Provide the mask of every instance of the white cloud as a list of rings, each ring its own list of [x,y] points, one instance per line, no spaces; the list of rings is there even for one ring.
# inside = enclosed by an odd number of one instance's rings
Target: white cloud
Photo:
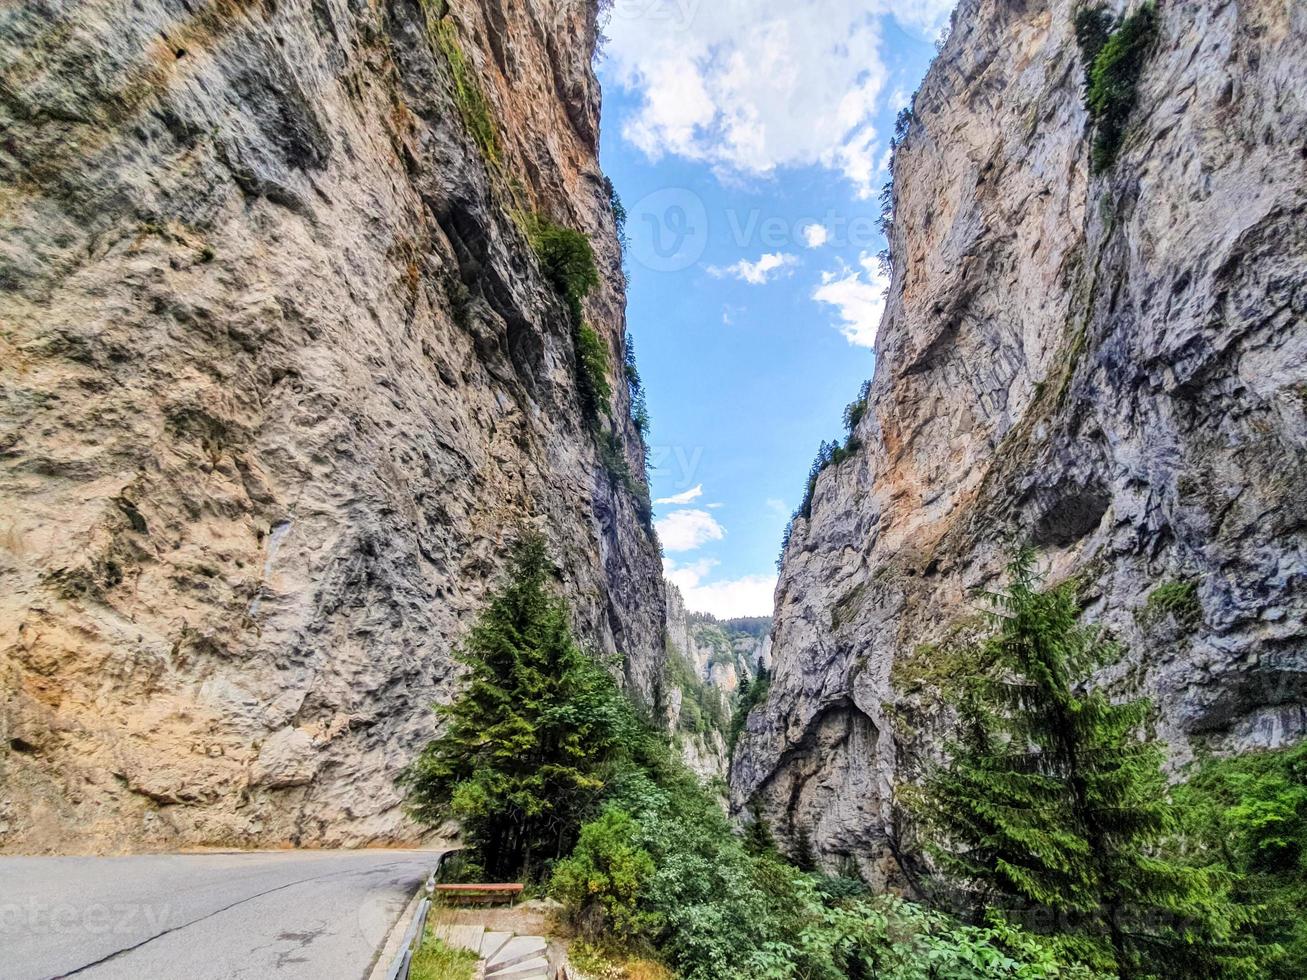
[[[879,269],[879,259],[864,252],[859,261],[860,270],[845,265],[837,272],[823,273],[821,284],[812,294],[813,300],[837,307],[841,322],[839,328],[851,345],[874,349],[877,333],[885,306],[885,293],[889,286],[889,280]]]
[[[679,494],[663,498],[654,499],[654,503],[660,505],[671,505],[678,506],[688,504],[702,496],[704,491],[701,484]]]
[[[881,16],[892,12],[901,22],[924,30],[945,0],[826,0],[818,12],[788,0],[651,0],[617,4],[606,28],[608,65],[618,83],[642,97],[638,110],[623,123],[623,137],[654,159],[669,154],[705,162],[722,173],[767,176],[780,167],[822,165],[844,173],[865,197],[874,193],[869,181],[878,137],[871,124],[890,74],[882,56]]]
[[[718,541],[725,537],[725,529],[705,510],[691,509],[675,511],[655,523],[655,528],[664,549],[671,552],[692,551],[711,541]]]
[[[764,285],[775,274],[788,273],[797,263],[797,258],[793,255],[785,253],[768,253],[762,255],[755,263],[743,259],[733,265],[724,268],[714,266],[708,267],[709,274],[719,278],[731,276],[753,285]]]
[[[772,615],[776,575],[753,575],[713,582],[705,582],[719,562],[711,559],[703,559],[683,566],[669,559],[664,562],[665,574],[682,592],[688,610],[709,613],[720,618]]]
[[[802,229],[802,233],[805,243],[808,248],[818,248],[826,244],[829,239],[829,232],[827,228],[819,224],[809,224]]]
[[[785,501],[779,498],[768,498],[765,503],[769,510],[779,515],[786,516],[789,510]]]

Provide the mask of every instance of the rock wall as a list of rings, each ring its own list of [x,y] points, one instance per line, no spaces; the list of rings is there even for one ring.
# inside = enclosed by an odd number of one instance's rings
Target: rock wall
[[[854,458],[826,469],[817,483],[811,518],[795,524],[777,589],[774,681],[767,704],[752,714],[731,775],[736,811],[755,801],[784,842],[806,828],[829,865],[851,855],[875,876],[893,876],[894,788],[938,748],[944,721],[929,676],[950,669],[937,644],[968,629],[1019,539],[1032,541],[1050,582],[1079,578],[1087,618],[1109,628],[1130,651],[1099,678],[1114,691],[1153,696],[1177,768],[1201,745],[1220,752],[1281,744],[1307,735],[1307,213],[1307,5],[1286,0],[1180,0],[1158,4],[1160,37],[1139,82],[1139,98],[1120,157],[1107,173],[1092,175],[1074,0],[963,0],[947,42],[915,98],[912,121],[895,157],[893,273],[869,404]]]
[[[716,692],[728,720],[735,709],[740,685],[757,677],[759,667],[768,668],[770,663],[770,639],[763,619],[719,621],[712,617],[688,611],[678,587],[669,581],[664,581],[667,614],[666,629],[667,655],[683,659],[693,673],[693,684]],[[726,778],[729,765],[729,754],[724,731],[713,728],[706,732],[687,731],[682,722],[685,698],[690,694],[674,684],[669,677],[664,696],[667,726],[687,765],[703,779]]]
[[[631,489],[603,463],[579,406],[571,322],[527,242],[532,213],[587,233],[603,280],[584,308],[618,366],[624,353],[624,281],[608,186],[597,164],[600,91],[591,68],[597,4],[570,0],[236,0],[33,0],[0,17],[0,496],[0,684],[0,849],[25,851],[131,849],[195,844],[340,845],[413,840],[392,779],[434,730],[430,706],[457,690],[453,650],[503,568],[508,543],[527,526],[548,536],[583,639],[625,656],[627,686],[650,701],[662,670],[664,617],[658,549]],[[606,429],[639,482],[644,459],[619,377]]]

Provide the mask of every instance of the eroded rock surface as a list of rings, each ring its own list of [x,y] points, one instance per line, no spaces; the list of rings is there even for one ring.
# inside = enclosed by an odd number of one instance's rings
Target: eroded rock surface
[[[870,873],[893,874],[894,791],[943,740],[931,672],[949,671],[945,641],[970,629],[984,590],[998,587],[1014,540],[1031,539],[1052,582],[1078,576],[1088,618],[1108,627],[1131,651],[1100,678],[1116,692],[1145,692],[1160,705],[1159,731],[1180,766],[1200,744],[1221,752],[1281,744],[1307,735],[1307,142],[1307,6],[1275,0],[1199,0],[1159,4],[1160,38],[1139,81],[1139,100],[1118,162],[1103,175],[1091,175],[1074,1],[963,0],[947,43],[915,98],[914,117],[895,162],[893,276],[868,411],[856,432],[863,446],[854,458],[822,473],[809,520],[796,522],[778,586],[772,695],[751,718],[731,775],[736,810],[756,804],[790,845],[805,829],[830,866],[852,856]]]
[[[667,619],[665,632],[668,658],[681,658],[692,675],[695,686],[714,692],[723,710],[722,718],[728,722],[736,707],[741,686],[757,678],[760,670],[770,669],[770,623],[763,617],[734,620],[719,620],[712,616],[687,610],[682,594],[674,583],[665,581]],[[703,779],[726,779],[729,766],[729,753],[724,732],[710,725],[706,731],[698,730],[700,726],[686,724],[685,698],[697,692],[686,692],[674,684],[669,677],[663,697],[667,726],[686,764]]]
[[[432,732],[431,703],[451,697],[458,679],[451,653],[502,569],[507,545],[525,524],[546,533],[584,640],[625,655],[627,685],[648,700],[663,666],[663,616],[658,550],[631,494],[602,461],[579,408],[571,325],[526,239],[532,212],[588,234],[603,282],[586,302],[586,317],[622,364],[624,285],[607,184],[597,165],[598,87],[591,68],[596,4],[551,0],[239,0],[32,1],[0,14],[0,357],[4,393],[0,448],[1,847],[12,850],[138,848],[210,843],[331,845],[413,840],[392,779]],[[619,377],[614,379],[615,442],[638,480],[643,459]]]

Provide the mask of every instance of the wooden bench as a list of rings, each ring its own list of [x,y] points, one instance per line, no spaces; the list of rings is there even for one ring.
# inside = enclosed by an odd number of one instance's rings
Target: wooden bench
[[[507,900],[511,905],[524,889],[524,885],[520,883],[488,884],[459,883],[455,884],[437,884],[436,893],[451,902],[473,904],[493,904]]]

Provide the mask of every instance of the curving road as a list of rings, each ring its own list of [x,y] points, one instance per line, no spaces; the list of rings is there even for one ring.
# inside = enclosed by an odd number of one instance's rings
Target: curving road
[[[234,978],[289,980],[360,980],[368,975],[383,942],[418,887],[438,864],[438,850],[364,850],[219,853],[117,857],[0,857],[0,979],[40,980],[72,976],[89,980],[228,980]]]

